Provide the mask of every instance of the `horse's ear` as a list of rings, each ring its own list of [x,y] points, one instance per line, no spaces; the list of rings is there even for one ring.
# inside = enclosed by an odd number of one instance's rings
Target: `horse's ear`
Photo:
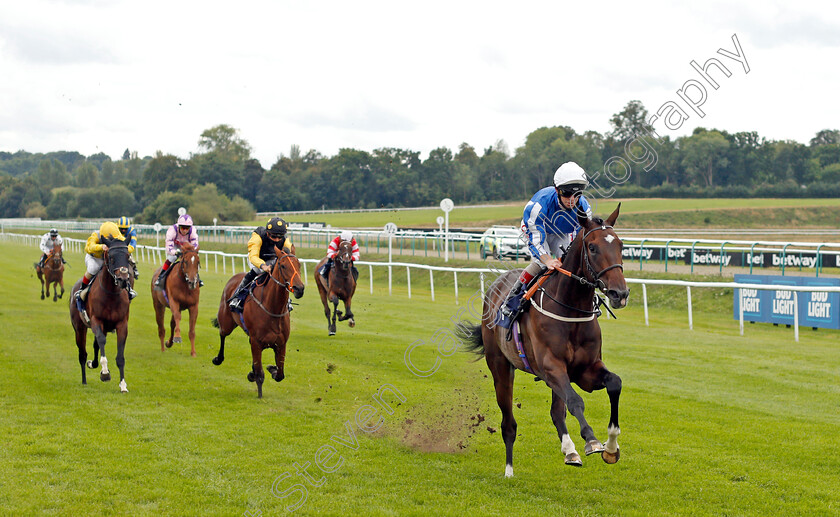
[[[588,229],[591,224],[591,222],[586,212],[576,207],[575,210],[578,220],[579,225],[584,229]]]
[[[291,252],[294,256],[296,253],[296,249],[294,244],[291,244],[290,246]]]
[[[617,220],[620,210],[621,203],[619,202],[618,206],[617,206],[613,212],[608,218],[606,222],[608,226],[614,226],[616,220]]]

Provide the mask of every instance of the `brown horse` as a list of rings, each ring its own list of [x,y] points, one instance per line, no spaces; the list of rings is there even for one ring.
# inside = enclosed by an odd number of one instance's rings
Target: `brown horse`
[[[181,344],[181,311],[187,309],[189,313],[189,337],[191,344],[191,356],[196,357],[195,344],[195,326],[198,314],[199,298],[200,293],[199,280],[200,258],[197,250],[189,243],[183,243],[181,247],[182,254],[179,260],[170,267],[179,269],[170,273],[166,276],[164,290],[155,290],[155,282],[161,271],[160,267],[156,270],[151,279],[151,291],[162,352],[176,343]],[[170,339],[165,341],[164,313],[167,305],[172,313],[170,324]]]
[[[227,283],[223,291],[217,317],[212,323],[220,329],[220,347],[218,355],[212,360],[213,364],[220,365],[224,360],[225,339],[237,326],[241,326],[249,338],[252,355],[252,368],[247,377],[248,381],[257,383],[258,397],[262,398],[262,387],[264,379],[264,373],[262,365],[262,351],[267,348],[272,348],[275,353],[276,366],[270,364],[267,368],[273,379],[278,382],[285,378],[284,367],[286,347],[290,332],[290,315],[288,309],[289,293],[293,292],[296,298],[303,296],[305,287],[300,274],[300,263],[294,254],[294,247],[291,254],[275,246],[276,259],[272,265],[270,274],[257,277],[257,285],[245,300],[242,313],[231,313],[228,302],[243,277],[244,273],[235,274]]]
[[[319,272],[328,259],[323,257],[315,269],[315,278],[321,300],[324,307],[324,312],[328,322],[329,335],[333,336],[336,332],[336,317],[341,321],[349,320],[348,324],[352,329],[355,325],[354,315],[351,309],[351,301],[356,288],[356,281],[352,273],[352,244],[348,241],[342,241],[334,258],[334,263],[329,273],[328,283]],[[344,313],[337,308],[340,299],[344,302]],[[333,304],[332,312],[329,306],[329,302]]]
[[[62,247],[56,244],[53,249],[45,259],[43,268],[36,263],[35,267],[38,278],[41,283],[41,300],[45,299],[44,287],[46,286],[46,297],[50,297],[50,285],[53,284],[53,300],[57,301],[58,298],[62,298],[65,291],[63,283],[64,264],[62,258]],[[60,285],[61,293],[57,293]]]
[[[523,370],[545,381],[552,390],[551,416],[560,438],[566,464],[580,467],[582,463],[566,428],[566,408],[578,420],[587,455],[599,452],[606,463],[616,463],[620,457],[617,437],[620,432],[618,420],[618,405],[621,388],[621,378],[606,369],[601,354],[601,331],[593,302],[596,287],[604,292],[613,308],[625,307],[629,293],[624,279],[621,254],[622,244],[612,227],[619,214],[620,204],[607,220],[578,218],[582,229],[572,243],[564,260],[564,270],[548,276],[541,287],[535,290],[529,307],[520,318],[522,350],[511,340],[507,340],[507,330],[494,325],[499,306],[517,277],[519,271],[508,271],[497,279],[484,298],[484,311],[481,325],[463,325],[461,329],[469,340],[468,348],[485,358],[494,379],[497,401],[502,413],[502,435],[506,448],[505,477],[513,476],[512,453],[517,428],[512,411],[512,392],[515,369]],[[611,406],[607,444],[601,444],[584,417],[584,401],[571,386],[572,381],[586,392],[606,388]]]
[[[89,324],[84,321],[75,302],[75,292],[81,288],[81,280],[76,283],[71,290],[70,303],[70,312],[71,322],[74,327],[79,360],[82,372],[82,383],[86,385],[86,374],[85,367],[96,368],[101,361],[100,379],[108,382],[111,378],[105,354],[106,333],[116,331],[117,347],[116,363],[120,371],[120,392],[128,392],[124,375],[124,352],[128,329],[127,325],[129,317],[129,297],[126,289],[130,284],[130,269],[128,249],[124,241],[114,240],[105,240],[108,249],[104,254],[104,262],[101,270],[91,282],[84,304],[89,320]],[[94,357],[92,361],[87,361],[86,340],[88,328],[92,330],[94,337]],[[101,349],[101,359],[98,355]]]

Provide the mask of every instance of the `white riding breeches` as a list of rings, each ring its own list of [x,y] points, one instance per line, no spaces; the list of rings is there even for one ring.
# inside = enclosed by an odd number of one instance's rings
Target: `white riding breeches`
[[[97,258],[90,254],[86,254],[85,259],[85,264],[87,273],[92,277],[98,273],[102,267],[105,259]]]
[[[571,235],[563,234],[559,235],[555,234],[547,234],[544,246],[552,256],[558,258],[562,257],[565,251],[572,242]],[[541,258],[532,256],[532,261],[541,263]],[[529,253],[531,253],[529,248]]]

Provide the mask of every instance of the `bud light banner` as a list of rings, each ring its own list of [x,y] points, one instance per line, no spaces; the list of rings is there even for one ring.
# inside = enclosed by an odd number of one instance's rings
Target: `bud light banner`
[[[779,289],[769,290],[743,289],[744,315],[745,321],[792,325],[794,321],[794,311],[798,311],[799,325],[805,327],[840,329],[840,293],[816,292],[798,292],[798,304],[794,297],[794,292],[784,290],[784,286],[810,286],[817,287],[840,286],[840,279],[762,275],[745,275],[737,274],[733,276],[736,283],[778,285]],[[739,296],[738,289],[734,289],[734,319],[739,320]]]

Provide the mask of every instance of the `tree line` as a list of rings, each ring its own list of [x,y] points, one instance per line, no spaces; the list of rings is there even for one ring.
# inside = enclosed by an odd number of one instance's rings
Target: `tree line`
[[[537,190],[550,184],[555,168],[564,161],[575,161],[615,196],[700,197],[840,197],[840,130],[819,130],[808,144],[787,140],[769,140],[753,132],[730,133],[724,130],[696,128],[692,135],[675,138],[658,136],[647,122],[648,113],[640,101],[631,101],[610,119],[612,130],[604,134],[593,131],[578,132],[567,126],[542,127],[528,134],[523,145],[511,152],[503,140],[480,151],[464,142],[454,150],[443,147],[432,150],[424,160],[417,151],[384,147],[371,151],[343,149],[328,158],[314,149],[304,153],[295,144],[266,170],[252,155],[250,146],[233,127],[223,124],[203,131],[198,142],[199,152],[185,158],[161,152],[141,158],[127,148],[118,161],[101,152],[87,157],[71,150],[46,153],[0,152],[0,217],[83,218],[110,218],[128,214],[140,222],[169,222],[179,206],[186,206],[198,224],[252,219],[255,211],[275,211],[329,208],[365,208],[434,205],[447,196],[459,204],[528,198]],[[634,166],[621,173],[604,169],[617,157]]]

